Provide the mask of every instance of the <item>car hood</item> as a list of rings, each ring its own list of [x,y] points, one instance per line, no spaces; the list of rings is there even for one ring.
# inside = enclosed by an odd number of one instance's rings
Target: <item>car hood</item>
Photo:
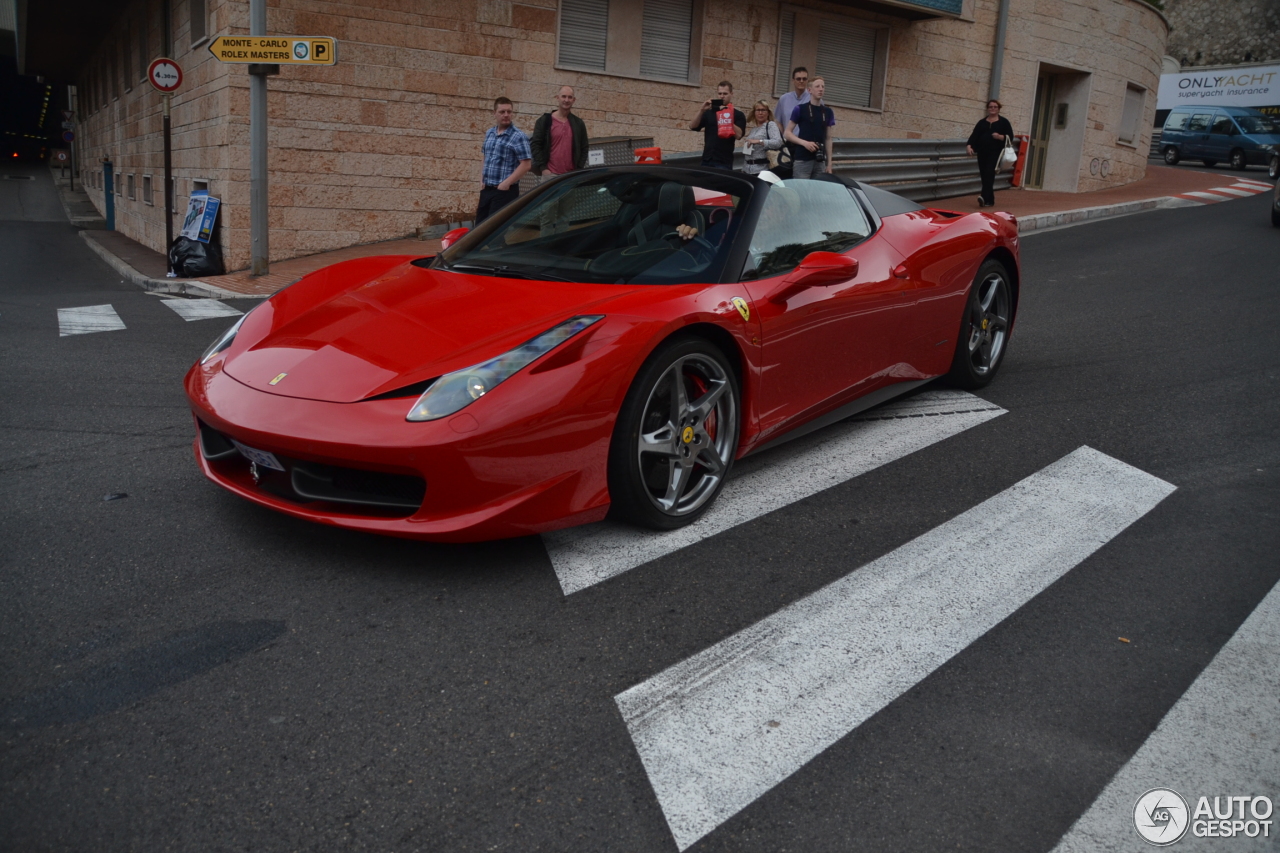
[[[250,316],[239,334],[250,340],[246,348],[235,347],[222,368],[228,375],[255,389],[282,396],[346,403],[392,392],[500,355],[575,315],[604,312],[605,304],[635,289],[621,286],[515,280],[423,269],[404,262],[358,284],[335,290],[331,276],[301,281],[272,298]]]
[[[1275,146],[1280,145],[1280,134],[1242,134],[1246,139],[1260,146]]]

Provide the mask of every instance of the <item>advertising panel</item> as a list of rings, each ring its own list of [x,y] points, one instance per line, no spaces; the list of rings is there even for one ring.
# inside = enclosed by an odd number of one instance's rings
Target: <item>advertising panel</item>
[[[1280,64],[1270,64],[1208,69],[1188,69],[1161,75],[1157,104],[1157,111],[1167,111],[1180,106],[1203,105],[1253,108],[1272,115],[1280,116]]]

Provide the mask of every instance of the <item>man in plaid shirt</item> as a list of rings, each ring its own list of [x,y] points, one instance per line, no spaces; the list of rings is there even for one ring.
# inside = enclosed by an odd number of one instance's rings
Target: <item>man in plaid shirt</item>
[[[483,145],[484,162],[482,176],[483,187],[473,225],[478,225],[485,219],[519,196],[519,180],[531,167],[532,155],[529,141],[526,135],[512,124],[513,102],[504,96],[495,99],[495,126],[487,130]]]

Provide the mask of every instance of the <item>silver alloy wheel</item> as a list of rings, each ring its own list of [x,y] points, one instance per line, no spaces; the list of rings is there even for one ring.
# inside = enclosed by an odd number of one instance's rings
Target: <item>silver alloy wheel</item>
[[[992,271],[977,286],[974,300],[970,306],[970,332],[967,344],[970,362],[976,375],[983,376],[997,366],[1007,338],[1011,304],[1010,290],[1004,274]]]
[[[644,405],[642,422],[636,450],[640,473],[650,501],[662,513],[672,516],[683,516],[696,512],[715,495],[736,451],[738,418],[736,399],[729,376],[715,359],[695,352],[678,359],[665,370],[651,389]]]

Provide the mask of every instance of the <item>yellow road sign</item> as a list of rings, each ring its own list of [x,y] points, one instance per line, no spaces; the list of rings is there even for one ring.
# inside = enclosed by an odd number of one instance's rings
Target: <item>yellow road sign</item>
[[[336,61],[337,43],[335,39],[327,37],[279,36],[218,36],[209,45],[209,50],[220,62],[320,65],[334,65]]]

